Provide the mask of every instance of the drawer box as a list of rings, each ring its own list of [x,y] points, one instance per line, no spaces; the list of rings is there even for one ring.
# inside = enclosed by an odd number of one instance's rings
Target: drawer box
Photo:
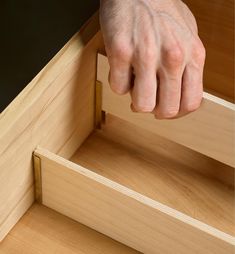
[[[73,37],[0,116],[0,241],[4,238],[34,202],[36,188],[36,199],[43,204],[120,242],[137,250],[132,250],[123,245],[116,248],[113,240],[105,240],[106,247],[104,253],[136,253],[140,251],[146,253],[233,253],[234,247],[234,104],[209,94],[204,93],[204,102],[200,110],[182,119],[171,121],[157,121],[149,114],[134,114],[129,109],[129,96],[120,97],[110,92],[107,82],[108,70],[107,59],[102,55],[97,56],[97,52],[104,52],[104,46],[98,23],[98,15],[95,15],[78,34]],[[8,234],[17,242],[19,238],[24,242],[23,236],[27,235],[28,241],[33,240],[29,235],[41,236],[40,227],[24,219],[19,224],[22,230]],[[33,224],[31,233],[25,234],[24,226]],[[36,210],[43,214],[43,207],[36,205],[29,212]],[[65,218],[53,212],[48,212],[48,217]],[[0,253],[7,253],[0,244]],[[34,222],[39,218],[32,216]],[[60,226],[66,233],[65,226]]]

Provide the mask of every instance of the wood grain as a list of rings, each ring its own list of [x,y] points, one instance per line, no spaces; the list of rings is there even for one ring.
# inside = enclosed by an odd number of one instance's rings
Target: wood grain
[[[96,60],[96,50],[104,47],[100,32],[92,39],[93,35],[99,30],[98,15],[95,15],[88,23],[49,63],[11,104],[5,111],[0,114],[0,239],[1,240],[25,212],[33,201],[32,153],[38,144],[68,159],[93,129],[94,119],[94,91]],[[233,32],[234,28],[233,19],[233,13],[234,0],[229,0],[223,3],[219,0],[211,1],[196,1],[186,0],[197,17],[199,22],[199,30],[207,49],[207,60],[205,78],[206,88],[233,101],[234,97],[234,70],[233,47],[234,41]],[[182,138],[190,143],[196,137],[198,147],[202,152],[227,164],[234,166],[234,136],[228,135],[235,126],[227,124],[227,119],[232,119],[229,114],[219,110],[214,111],[214,105],[209,111],[213,121],[208,125],[205,132],[200,137],[199,132],[205,128],[204,122],[194,125],[195,121],[194,116],[190,126],[198,126],[193,131],[193,137],[188,135],[188,128],[182,130],[181,124],[172,127],[179,135],[176,140],[175,132],[171,131],[168,123],[164,123],[160,129],[163,136],[166,136],[178,142],[178,138]],[[221,170],[224,167],[220,165],[213,171],[211,167],[205,173],[233,186],[232,173],[230,168],[226,168],[225,173]],[[220,132],[214,129],[214,121],[218,124]],[[205,168],[208,163],[205,159],[203,164]],[[218,138],[220,143],[212,143]],[[226,150],[228,144],[232,149]],[[123,112],[127,113],[127,107]],[[219,165],[213,161],[213,165]],[[224,125],[228,126],[225,131]],[[155,124],[153,130],[157,129]],[[204,140],[209,142],[200,142]],[[203,171],[203,167],[199,171]]]
[[[0,254],[14,254],[18,253],[23,254],[75,254],[95,254],[99,253],[106,254],[137,254],[138,252],[123,245],[87,227],[43,206],[36,204],[34,204],[24,216],[16,225],[0,245]]]
[[[106,118],[106,124],[102,126],[102,131],[97,131],[91,135],[72,157],[72,161],[103,176],[127,187],[173,208],[231,235],[235,235],[234,186],[230,187],[226,184],[221,183],[212,178],[212,174],[207,175],[205,171],[213,170],[215,166],[220,166],[208,161],[205,168],[203,165],[208,158],[181,146],[135,126],[115,117],[108,115]],[[229,173],[227,170],[228,175],[234,179],[234,171],[231,167]],[[228,168],[221,165],[220,170],[224,172]]]
[[[234,0],[228,0],[224,1],[218,0],[209,1],[201,0],[184,0],[196,17],[198,24],[200,36],[206,48],[207,54],[204,76],[204,84],[205,88],[216,95],[235,102],[234,69]]]
[[[42,172],[42,200],[43,204],[96,230],[143,253],[201,253],[205,254],[209,253],[232,254],[234,246],[234,237],[215,228],[186,215],[159,202],[115,182],[67,160],[44,149],[38,148],[35,154],[41,158]],[[148,185],[152,184],[151,179],[146,179],[141,174],[137,176]],[[223,194],[223,198],[227,198],[224,190],[220,191],[218,187],[210,185],[214,191],[218,191]],[[102,150],[112,156],[112,161],[117,154],[115,149],[115,154],[108,150]],[[121,171],[127,169],[119,163],[119,170],[116,174],[122,175]],[[99,156],[96,161],[98,164],[103,163]],[[182,202],[180,194],[178,198],[175,202]],[[169,188],[167,194],[172,195]],[[206,190],[201,192],[207,196]],[[216,192],[217,197],[221,196]],[[123,151],[121,156],[125,156]],[[137,165],[133,163],[133,168]],[[201,186],[195,190],[200,190]],[[189,191],[186,196],[191,194]]]
[[[151,113],[133,113],[130,108],[131,101],[128,94],[121,96],[113,93],[108,83],[108,79],[109,67],[107,58],[104,56],[99,54],[98,61],[98,71],[97,78],[103,85],[102,92],[103,90],[103,110],[148,130],[169,139],[224,163],[235,168],[235,131],[235,105],[231,103],[218,98],[209,94],[204,93],[204,100],[200,109],[182,118],[173,120],[156,120]]]
[[[102,125],[102,133],[104,133],[107,140],[112,141],[132,150],[135,151],[139,149],[144,156],[142,157],[149,157],[152,161],[156,160],[156,155],[161,158],[167,161],[171,161],[178,165],[182,165],[186,169],[190,171],[194,171],[208,178],[216,180],[231,188],[234,188],[234,181],[235,173],[234,168],[226,165],[220,162],[210,158],[200,153],[194,151],[160,136],[156,134],[146,131],[142,128],[109,114],[106,114],[105,124]],[[86,139],[86,143],[78,151],[79,154],[89,139]],[[76,159],[77,152],[71,159]]]
[[[94,88],[96,73],[96,52],[98,48],[103,46],[102,38],[100,33],[95,35],[99,28],[98,19],[97,13],[81,31],[70,40],[64,47],[32,81],[0,116],[0,199],[1,203],[0,208],[0,241],[34,201],[33,190],[29,194],[28,190],[33,187],[32,153],[37,145],[42,145],[50,150],[66,157],[70,157],[93,129],[94,121]]]

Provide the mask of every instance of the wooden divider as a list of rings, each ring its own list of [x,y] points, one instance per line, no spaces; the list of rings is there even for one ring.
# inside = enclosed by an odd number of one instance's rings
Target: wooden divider
[[[66,160],[44,149],[39,148],[35,151],[35,155],[41,159],[42,191],[42,203],[47,206],[102,233],[139,251],[150,254],[159,253],[178,253],[185,254],[191,253],[216,254],[232,254],[234,247],[234,237],[227,234],[160,203],[95,173],[72,162]]]
[[[204,100],[200,109],[182,118],[173,120],[156,120],[152,114],[148,113],[133,113],[130,109],[131,100],[128,94],[120,96],[112,92],[108,83],[108,77],[109,67],[107,58],[99,53],[98,60],[98,67],[97,78],[103,85],[102,109],[108,113],[112,114],[137,125],[147,130],[169,139],[226,164],[235,167],[235,105],[212,95],[204,92]]]

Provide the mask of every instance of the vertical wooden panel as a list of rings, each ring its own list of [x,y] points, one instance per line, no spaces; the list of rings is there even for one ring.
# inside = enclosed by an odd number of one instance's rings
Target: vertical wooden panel
[[[48,64],[9,106],[0,116],[0,241],[34,201],[33,191],[33,181],[32,154],[36,146],[40,144],[57,153],[66,157],[70,157],[78,147],[94,128],[94,86],[96,78],[96,53],[98,48],[103,45],[100,33],[96,34],[99,28],[98,15],[96,14],[83,29],[68,42],[64,47]]]

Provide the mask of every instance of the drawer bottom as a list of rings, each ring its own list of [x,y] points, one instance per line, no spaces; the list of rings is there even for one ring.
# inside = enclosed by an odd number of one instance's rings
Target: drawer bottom
[[[0,254],[14,254],[18,253],[27,254],[50,254],[54,253],[59,254],[95,254],[99,253],[106,254],[137,254],[140,253],[114,240],[83,225],[42,205],[34,204],[15,226],[4,240],[0,244]]]

